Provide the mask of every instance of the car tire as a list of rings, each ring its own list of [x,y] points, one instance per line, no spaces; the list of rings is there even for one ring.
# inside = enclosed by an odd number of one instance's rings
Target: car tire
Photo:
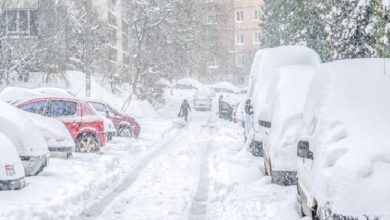
[[[96,153],[100,151],[100,145],[99,141],[96,136],[92,133],[88,132],[87,132],[80,134],[76,139],[76,152],[85,153]]]
[[[133,138],[133,133],[132,129],[126,126],[127,127],[122,127],[120,128],[118,133],[120,137]]]

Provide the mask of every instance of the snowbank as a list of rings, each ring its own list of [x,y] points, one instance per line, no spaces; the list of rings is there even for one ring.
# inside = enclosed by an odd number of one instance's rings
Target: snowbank
[[[387,205],[390,194],[390,178],[388,174],[390,167],[390,141],[389,137],[390,131],[390,59],[357,59],[334,62],[321,65],[313,79],[304,113],[304,124],[299,140],[308,140],[314,155],[313,165],[311,171],[313,178],[312,192],[321,206],[330,201],[333,213],[356,216],[364,215],[383,216],[390,218],[390,210]]]

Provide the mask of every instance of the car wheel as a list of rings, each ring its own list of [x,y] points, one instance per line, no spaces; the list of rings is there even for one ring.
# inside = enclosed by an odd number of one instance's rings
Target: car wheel
[[[133,137],[133,133],[131,129],[127,127],[122,127],[121,129],[120,127],[119,136],[122,137],[131,138]]]
[[[79,135],[76,140],[76,150],[77,152],[86,153],[90,153],[99,152],[100,150],[100,145],[98,140],[94,134],[90,133],[84,133],[80,135]]]

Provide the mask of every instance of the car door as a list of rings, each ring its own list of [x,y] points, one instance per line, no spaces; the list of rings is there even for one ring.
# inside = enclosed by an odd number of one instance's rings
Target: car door
[[[71,135],[72,135],[73,139],[75,139],[79,133],[80,129],[83,127],[82,122],[81,114],[79,109],[79,105],[77,102],[64,100],[51,100],[50,103],[49,113],[50,117],[52,117],[64,123]]]

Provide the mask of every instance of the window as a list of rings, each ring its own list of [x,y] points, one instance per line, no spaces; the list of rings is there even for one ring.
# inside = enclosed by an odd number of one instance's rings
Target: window
[[[261,17],[261,10],[259,9],[257,9],[253,11],[253,21],[260,21]]]
[[[129,49],[130,43],[130,41],[129,36],[125,35],[127,34],[122,34],[122,50],[125,52],[129,53],[130,47]]]
[[[117,0],[107,0],[108,9],[112,11],[113,12],[115,12],[115,9]]]
[[[111,28],[110,33],[110,45],[114,47],[116,47],[117,43],[117,38],[116,34],[117,32],[115,28]]]
[[[25,111],[42,115],[44,115],[45,110],[47,101],[36,101],[38,102],[33,102],[22,106],[21,109]]]
[[[9,36],[37,36],[38,30],[38,11],[36,10],[8,10],[4,12],[4,14],[6,22],[6,35]]]
[[[254,44],[260,44],[260,33],[254,33]]]
[[[76,115],[77,111],[78,104],[75,102],[66,101],[54,100],[51,104],[51,117],[71,116],[72,116]]]
[[[126,22],[127,23],[129,23],[130,17],[130,6],[124,1],[122,1],[122,20]]]
[[[125,53],[123,53],[123,64],[125,65],[129,65],[130,63],[130,58],[129,54]]]
[[[218,65],[218,61],[216,57],[212,57],[212,59],[211,57],[207,64],[207,67],[210,68],[216,68],[220,67]]]
[[[106,113],[106,109],[105,105],[100,103],[94,102],[89,102],[90,107],[97,113]]]
[[[243,11],[237,11],[236,14],[236,22],[243,22],[244,20],[243,15]]]
[[[244,35],[242,33],[238,33],[236,36],[236,45],[240,45],[244,44]]]
[[[215,12],[214,13],[210,13],[208,16],[208,18],[207,23],[210,24],[217,24],[217,16]]]
[[[242,55],[238,55],[237,57],[236,64],[239,68],[240,67],[244,66],[244,56]]]

